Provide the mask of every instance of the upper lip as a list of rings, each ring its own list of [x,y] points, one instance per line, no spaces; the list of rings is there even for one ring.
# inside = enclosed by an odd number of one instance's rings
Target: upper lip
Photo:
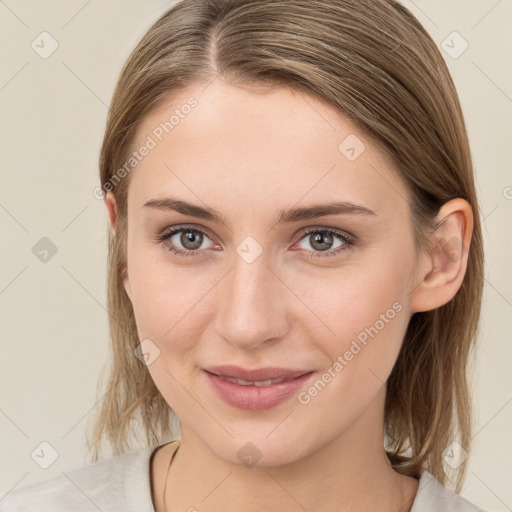
[[[220,376],[237,378],[249,382],[263,381],[275,379],[291,379],[296,378],[304,374],[313,372],[310,370],[290,369],[284,368],[270,367],[251,369],[245,369],[241,367],[232,365],[222,365],[220,366],[214,366],[204,369],[207,371]]]

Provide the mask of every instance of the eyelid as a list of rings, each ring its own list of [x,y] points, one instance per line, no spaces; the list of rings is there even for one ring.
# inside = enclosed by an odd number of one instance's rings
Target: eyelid
[[[304,228],[304,231],[299,231],[301,238],[309,234],[319,232],[329,232],[335,234],[343,239],[346,239],[354,244],[358,242],[358,238],[354,235],[346,231],[340,229],[327,226],[314,226],[312,227]]]
[[[158,232],[156,238],[164,237],[170,234],[174,234],[182,230],[196,231],[202,234],[206,235],[211,239],[216,237],[211,236],[211,234],[208,229],[201,226],[197,226],[193,224],[178,224],[176,225],[168,226]]]
[[[313,232],[331,231],[354,242],[358,242],[358,237],[344,230],[325,225],[318,225],[299,229],[294,235],[294,238],[300,234],[302,237]],[[181,229],[185,230],[188,229],[196,231],[206,235],[211,239],[216,238],[216,237],[212,235],[208,229],[203,227],[192,224],[176,224],[178,225],[166,226],[164,229],[160,230],[156,237],[158,239],[165,236],[169,233],[175,232]]]

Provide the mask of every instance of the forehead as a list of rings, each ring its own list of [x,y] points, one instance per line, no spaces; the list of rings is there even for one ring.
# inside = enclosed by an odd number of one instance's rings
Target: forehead
[[[407,190],[398,175],[389,156],[378,146],[357,129],[335,108],[309,95],[286,88],[266,89],[244,88],[225,83],[217,79],[209,85],[193,85],[181,90],[164,101],[142,122],[137,131],[134,150],[148,144],[152,148],[138,163],[130,177],[129,202],[141,207],[148,199],[171,194],[202,201],[222,210],[231,205],[256,213],[271,202],[277,207],[320,200],[344,200],[365,205],[380,214],[404,214],[407,210]]]

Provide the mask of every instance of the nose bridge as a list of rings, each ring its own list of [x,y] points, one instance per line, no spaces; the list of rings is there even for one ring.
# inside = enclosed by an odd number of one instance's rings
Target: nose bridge
[[[221,288],[220,297],[220,306],[216,324],[217,333],[233,344],[245,348],[254,348],[268,340],[281,337],[286,331],[286,316],[283,305],[282,292],[279,288],[279,282],[268,267],[270,263],[265,252],[255,255],[255,247],[249,246],[249,251],[244,251],[248,246],[243,243],[237,248],[232,270],[226,278]]]

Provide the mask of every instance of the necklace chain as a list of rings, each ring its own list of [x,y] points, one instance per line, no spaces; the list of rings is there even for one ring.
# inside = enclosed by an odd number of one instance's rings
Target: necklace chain
[[[181,442],[180,444],[179,442],[177,447],[174,451],[171,457],[169,462],[168,469],[164,485],[163,498],[164,512],[167,512],[166,496],[167,484],[170,472],[170,470],[173,460],[179,449]],[[404,491],[402,487],[401,486],[400,491],[401,497],[400,504],[403,508],[404,496]]]
[[[170,459],[167,473],[164,485],[163,498],[164,512],[167,512],[166,501],[166,495],[167,483],[169,476],[171,465],[174,458],[179,449],[180,445],[179,443],[178,446],[174,451]]]

